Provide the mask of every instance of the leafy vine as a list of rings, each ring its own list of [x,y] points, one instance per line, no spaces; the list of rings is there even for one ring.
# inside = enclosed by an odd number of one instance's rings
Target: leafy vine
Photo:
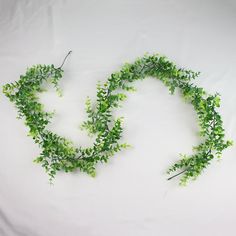
[[[91,135],[96,135],[95,141],[92,147],[77,147],[70,141],[48,130],[47,127],[54,113],[44,111],[43,106],[39,101],[37,94],[42,91],[41,85],[44,81],[51,82],[60,95],[58,83],[62,76],[63,72],[62,68],[67,57],[72,52],[70,51],[64,59],[60,67],[56,67],[53,65],[37,65],[33,66],[27,70],[25,75],[21,75],[18,81],[3,86],[3,92],[15,105],[18,110],[18,118],[24,119],[26,125],[29,129],[29,134],[41,149],[41,153],[34,161],[41,164],[45,169],[52,181],[58,171],[71,172],[78,168],[92,176],[95,176],[95,167],[97,162],[107,162],[109,158],[119,151],[128,147],[127,143],[119,143],[123,130],[122,126],[123,118],[113,118],[112,113],[112,109],[117,108],[127,97],[125,91],[136,91],[131,83],[137,80],[142,80],[148,77],[153,77],[162,81],[168,88],[171,94],[178,88],[186,101],[192,104],[197,114],[200,128],[199,136],[202,136],[204,141],[199,145],[193,148],[195,152],[191,155],[181,155],[182,158],[170,167],[167,173],[180,171],[172,176],[168,180],[181,175],[180,184],[185,185],[189,179],[194,179],[200,175],[205,168],[211,163],[212,159],[221,157],[222,151],[234,143],[229,140],[225,140],[225,135],[221,117],[217,110],[220,105],[220,97],[218,93],[211,95],[207,93],[204,89],[193,84],[192,80],[196,78],[199,74],[190,70],[179,68],[165,57],[157,54],[151,55],[146,54],[142,58],[138,58],[134,63],[127,63],[123,65],[120,71],[111,74],[105,83],[98,83],[97,88],[97,97],[96,102],[92,102],[88,97],[86,101],[86,111],[89,118],[80,126],[87,131]],[[116,92],[121,90],[125,92]]]

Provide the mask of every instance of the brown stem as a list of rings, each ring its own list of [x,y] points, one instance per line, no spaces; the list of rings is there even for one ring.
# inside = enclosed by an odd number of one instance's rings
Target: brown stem
[[[181,172],[174,175],[168,178],[167,180],[170,180],[182,174],[188,170],[189,169],[186,169],[182,171]]]
[[[72,52],[71,50],[70,50],[65,57],[60,67],[57,68],[60,69],[63,67],[63,66],[67,58]]]

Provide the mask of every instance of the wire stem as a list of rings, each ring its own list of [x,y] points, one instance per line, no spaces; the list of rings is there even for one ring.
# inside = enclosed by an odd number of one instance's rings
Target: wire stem
[[[72,52],[71,50],[70,50],[65,57],[60,67],[57,68],[60,69],[63,67],[63,66],[67,58]]]
[[[182,171],[181,172],[174,175],[167,179],[168,180],[170,180],[182,174],[188,170],[186,169]]]

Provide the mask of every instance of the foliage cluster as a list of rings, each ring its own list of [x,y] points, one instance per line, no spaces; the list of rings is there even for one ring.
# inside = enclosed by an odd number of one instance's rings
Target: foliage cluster
[[[97,162],[107,162],[109,158],[119,151],[130,146],[125,143],[120,143],[123,130],[122,124],[123,120],[122,117],[116,118],[112,117],[112,110],[117,107],[127,98],[126,91],[135,91],[135,88],[130,84],[137,80],[142,80],[148,77],[152,77],[161,80],[168,88],[172,95],[176,89],[180,90],[182,95],[186,101],[192,104],[197,114],[200,128],[199,134],[203,137],[203,142],[194,148],[194,153],[190,155],[181,155],[181,159],[174,164],[169,168],[168,173],[180,171],[168,179],[171,179],[181,174],[180,184],[186,184],[188,180],[193,179],[200,175],[205,168],[209,165],[214,158],[220,158],[223,150],[232,145],[232,141],[225,140],[224,129],[222,125],[222,119],[217,109],[220,105],[220,98],[219,94],[210,95],[202,88],[196,86],[191,82],[200,74],[189,70],[179,68],[165,57],[157,54],[151,55],[147,54],[131,63],[124,64],[120,70],[111,74],[105,83],[98,83],[97,88],[97,97],[96,102],[92,102],[88,97],[86,101],[86,111],[89,118],[83,122],[81,127],[88,131],[89,135],[95,135],[96,139],[92,147],[77,147],[70,141],[48,130],[47,127],[54,113],[45,112],[42,105],[39,101],[37,94],[42,91],[42,84],[44,81],[51,82],[59,93],[58,83],[62,76],[63,72],[62,67],[64,63],[58,68],[53,65],[37,65],[32,67],[27,70],[25,75],[21,75],[18,81],[4,85],[3,90],[4,94],[14,103],[18,111],[19,117],[25,119],[25,124],[29,129],[29,134],[33,139],[41,148],[41,153],[34,161],[40,163],[49,175],[51,180],[54,178],[57,171],[71,172],[78,168],[92,176],[95,176],[95,167]]]

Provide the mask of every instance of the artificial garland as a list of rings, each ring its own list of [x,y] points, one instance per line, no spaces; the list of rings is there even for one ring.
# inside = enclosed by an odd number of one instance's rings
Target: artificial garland
[[[55,176],[57,171],[71,172],[78,168],[92,176],[95,176],[95,166],[97,162],[107,162],[109,158],[122,149],[129,147],[128,143],[119,143],[123,130],[122,126],[123,118],[112,118],[112,110],[120,105],[120,102],[126,100],[126,94],[117,90],[132,91],[136,89],[130,84],[137,80],[142,80],[147,77],[153,77],[162,81],[168,88],[171,94],[178,88],[186,101],[192,104],[197,114],[200,128],[199,136],[202,136],[204,141],[199,145],[193,148],[195,152],[191,155],[181,155],[182,158],[170,167],[167,173],[171,173],[179,170],[181,171],[167,179],[169,180],[181,174],[180,184],[185,185],[189,179],[195,179],[209,165],[213,158],[220,158],[223,150],[232,145],[232,141],[226,141],[221,117],[216,110],[220,105],[220,98],[218,93],[211,95],[207,93],[204,89],[192,84],[192,80],[196,78],[199,74],[190,70],[179,68],[165,57],[157,54],[151,55],[146,54],[143,58],[139,58],[133,63],[127,63],[122,66],[121,70],[112,74],[105,83],[98,83],[97,88],[97,98],[95,104],[88,98],[86,101],[86,110],[88,117],[87,121],[83,122],[82,128],[87,130],[89,134],[96,135],[96,139],[92,147],[75,147],[72,142],[48,130],[47,126],[54,113],[43,111],[43,106],[39,101],[37,94],[42,91],[41,85],[44,81],[51,82],[60,94],[58,83],[62,76],[63,72],[62,68],[67,57],[72,52],[70,51],[65,58],[61,66],[56,68],[54,65],[37,65],[33,66],[27,70],[25,75],[21,75],[18,81],[4,85],[3,90],[4,94],[13,102],[18,110],[18,118],[25,120],[25,124],[29,129],[29,134],[42,150],[40,154],[34,161],[42,165],[50,177],[50,182]]]

